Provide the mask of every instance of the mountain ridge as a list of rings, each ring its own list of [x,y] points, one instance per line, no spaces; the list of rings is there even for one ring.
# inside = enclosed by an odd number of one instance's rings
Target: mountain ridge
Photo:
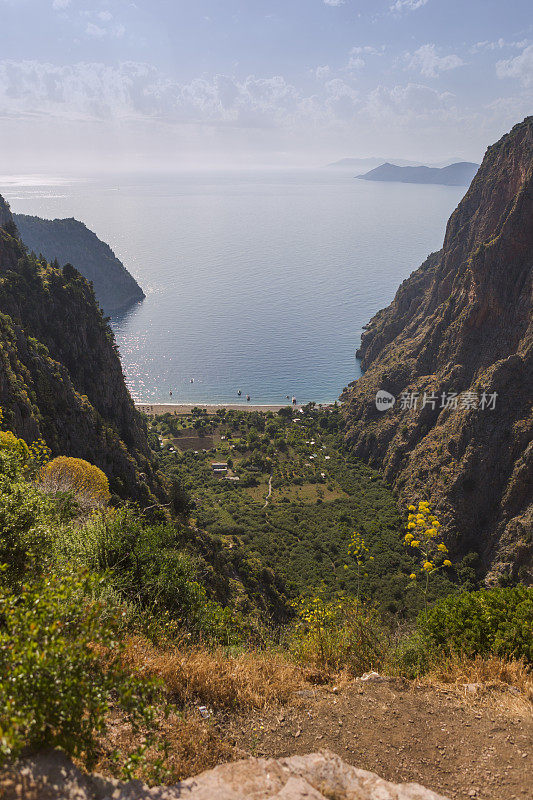
[[[8,429],[30,442],[42,436],[54,455],[64,454],[84,458],[104,470],[115,493],[141,500],[154,501],[153,491],[159,492],[160,484],[152,466],[146,430],[127,390],[113,334],[96,302],[92,287],[74,267],[68,265],[61,269],[29,254],[19,238],[8,204],[0,196],[0,406]]]
[[[356,454],[374,466],[381,466],[404,503],[416,498],[431,500],[446,524],[449,542],[457,555],[475,548],[488,583],[516,579],[532,581],[533,479],[533,319],[531,297],[533,254],[533,117],[528,117],[488,149],[482,164],[463,200],[449,219],[442,250],[433,254],[401,285],[391,305],[377,313],[365,329],[358,354],[365,374],[343,392],[348,438]],[[493,411],[486,408],[420,407],[424,393],[464,393],[469,391],[481,396],[496,393],[500,400]],[[398,399],[394,407],[381,414],[375,407],[376,391],[385,390]],[[401,394],[418,395],[418,408],[401,408]]]
[[[72,218],[50,220],[31,215],[14,214],[13,219],[22,240],[29,250],[42,255],[51,262],[57,259],[61,267],[70,262],[93,286],[96,297],[104,312],[109,315],[122,311],[145,298],[145,294],[137,282],[116,256],[112,249],[82,222]]]

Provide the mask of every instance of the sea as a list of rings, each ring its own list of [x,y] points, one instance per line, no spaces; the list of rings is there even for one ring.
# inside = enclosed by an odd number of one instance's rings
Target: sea
[[[154,403],[235,403],[249,395],[253,404],[282,404],[294,396],[298,403],[335,401],[345,386],[362,374],[355,355],[364,326],[377,311],[390,303],[400,283],[432,252],[441,248],[447,220],[466,190],[458,187],[370,182],[356,179],[352,173],[324,168],[313,170],[274,170],[214,171],[69,177],[34,175],[0,177],[0,192],[10,203],[13,211],[50,218],[76,217],[106,241],[143,288],[147,299],[111,319],[128,386],[135,401]]]

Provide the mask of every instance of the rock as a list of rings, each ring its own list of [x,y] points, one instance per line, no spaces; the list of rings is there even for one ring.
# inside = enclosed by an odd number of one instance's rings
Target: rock
[[[365,673],[359,678],[356,680],[367,682],[380,682],[387,681],[389,678],[382,676],[378,673],[374,671],[369,673]]]
[[[16,786],[0,776],[0,794],[6,800],[22,797],[26,800],[185,800],[301,800],[326,800],[333,797],[337,800],[447,800],[442,796],[415,783],[393,784],[382,779],[373,773],[350,766],[333,753],[325,751],[304,756],[275,759],[261,759],[253,758],[221,765],[196,777],[181,782],[175,786],[149,788],[137,780],[125,783],[95,775],[84,775],[61,751],[48,751],[18,763]]]

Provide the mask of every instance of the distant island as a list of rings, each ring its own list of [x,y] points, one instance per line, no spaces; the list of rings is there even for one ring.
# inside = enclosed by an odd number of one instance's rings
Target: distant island
[[[33,216],[14,214],[13,218],[21,239],[30,251],[41,254],[51,261],[57,258],[61,267],[70,262],[92,284],[97,300],[106,315],[111,315],[127,308],[146,297],[141,288],[107,244],[102,241],[83,223],[73,218],[48,220]]]
[[[472,162],[457,162],[441,168],[424,166],[399,166],[387,162],[362,175],[355,176],[362,180],[375,181],[426,184],[436,184],[452,186],[469,186],[480,165]]]

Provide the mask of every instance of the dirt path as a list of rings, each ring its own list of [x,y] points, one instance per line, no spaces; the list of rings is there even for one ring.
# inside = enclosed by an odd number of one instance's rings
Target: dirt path
[[[266,495],[265,502],[263,508],[266,508],[268,505],[268,503],[272,493],[272,473],[269,478],[268,487],[268,494]]]
[[[376,772],[385,779],[397,782],[416,781],[454,800],[530,800],[533,795],[533,719],[525,701],[509,690],[490,697],[460,695],[463,690],[418,686],[405,682],[392,680],[382,683],[352,684],[336,693],[322,689],[301,693],[301,704],[296,707],[238,715],[229,715],[216,721],[221,733],[245,755],[277,757],[309,753],[325,748],[334,752],[353,765]]]

